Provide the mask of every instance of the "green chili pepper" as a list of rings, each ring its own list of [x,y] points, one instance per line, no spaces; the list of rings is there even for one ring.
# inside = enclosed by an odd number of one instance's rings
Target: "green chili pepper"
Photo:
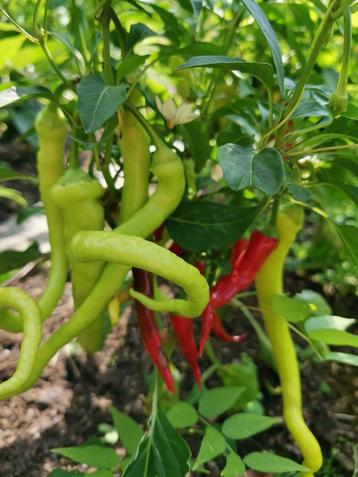
[[[37,118],[35,125],[39,141],[39,148],[37,156],[37,164],[41,199],[43,203],[48,224],[50,246],[51,244],[51,268],[45,290],[39,301],[42,322],[46,319],[52,312],[63,292],[67,271],[67,263],[63,230],[63,221],[61,209],[53,201],[50,195],[50,189],[58,180],[64,172],[64,149],[66,136],[68,132],[68,125],[66,119],[59,109],[51,103],[42,110]],[[0,316],[0,328],[10,331],[17,332],[22,331],[22,318],[17,314],[6,310]]]
[[[289,329],[288,322],[275,314],[272,305],[272,299],[275,295],[283,293],[283,277],[284,263],[290,248],[303,224],[303,212],[301,208],[295,206],[278,214],[277,225],[280,241],[278,246],[268,257],[256,277],[257,296],[268,335],[272,344],[272,348],[282,388],[284,420],[291,434],[301,451],[304,458],[304,465],[311,471],[302,473],[302,477],[313,477],[314,473],[319,470],[322,464],[322,455],[320,447],[315,437],[305,423],[302,412],[302,404],[300,376],[296,353]]]
[[[120,236],[120,234],[135,235],[142,237],[147,237],[157,229],[177,207],[181,201],[185,186],[183,166],[180,158],[169,149],[156,135],[152,135],[153,141],[157,149],[153,156],[152,171],[158,180],[157,188],[146,204],[127,221],[116,228],[111,234]],[[50,336],[40,347],[35,366],[30,378],[21,389],[22,392],[32,386],[36,381],[49,360],[58,350],[85,330],[96,318],[100,314],[117,291],[129,270],[129,266],[121,265],[114,263],[108,263],[105,268],[100,278],[90,294],[75,312],[72,317]],[[9,393],[8,397],[13,394]]]
[[[36,302],[25,292],[18,288],[10,287],[0,288],[0,309],[5,308],[16,309],[23,321],[23,330],[24,336],[21,344],[17,367],[13,375],[8,379],[0,384],[0,400],[8,395],[17,394],[18,392],[31,375],[36,360],[41,338],[41,321],[40,310]]]
[[[69,169],[51,189],[51,196],[53,200],[62,210],[64,219],[64,232],[66,243],[68,245],[76,232],[84,230],[103,230],[104,224],[104,211],[99,199],[103,195],[104,190],[98,181],[90,176],[80,169]],[[89,264],[76,263],[71,265],[71,276],[75,309],[79,307],[91,291],[98,280],[103,270],[104,266],[104,262],[92,262]],[[83,347],[88,352],[94,352],[101,348],[104,338],[104,321],[101,313],[92,324],[79,336],[78,340]]]

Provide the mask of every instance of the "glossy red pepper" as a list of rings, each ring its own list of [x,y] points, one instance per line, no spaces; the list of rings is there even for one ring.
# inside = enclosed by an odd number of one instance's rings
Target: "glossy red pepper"
[[[184,249],[179,245],[175,242],[173,242],[173,243],[169,248],[170,251],[175,254],[179,256],[182,256],[184,252]]]
[[[251,235],[249,241],[239,240],[234,246],[231,258],[231,263],[235,264],[230,274],[223,276],[211,290],[209,304],[204,311],[202,315],[202,325],[199,350],[199,356],[202,356],[205,345],[211,333],[215,317],[215,310],[231,301],[234,296],[239,292],[249,287],[254,280],[256,275],[268,256],[278,244],[278,240],[267,236],[256,229]]]
[[[196,383],[200,389],[202,387],[201,380],[201,372],[197,361],[198,359],[198,351],[194,336],[193,324],[193,320],[182,316],[175,315],[171,315],[170,317],[177,340],[178,345],[183,355],[188,363],[192,369]]]
[[[164,381],[168,389],[173,393],[175,393],[175,387],[173,378],[168,364],[168,360],[162,350],[162,345],[160,335],[154,317],[154,313],[139,302],[135,301],[140,332],[143,343],[151,359],[156,366]],[[151,297],[153,296],[153,276],[148,272],[133,268],[133,279],[134,289]]]
[[[214,312],[214,320],[213,318],[211,333],[215,335],[216,337],[225,342],[235,343],[239,343],[243,341],[247,338],[248,334],[249,333],[243,333],[240,335],[235,335],[233,336],[228,333],[227,332],[224,328],[222,324],[221,320],[217,312],[215,310]]]

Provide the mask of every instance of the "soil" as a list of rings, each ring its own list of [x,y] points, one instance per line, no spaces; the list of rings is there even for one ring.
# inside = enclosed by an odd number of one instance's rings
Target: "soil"
[[[98,435],[99,423],[111,423],[109,407],[113,405],[142,423],[146,421],[146,378],[151,368],[150,361],[142,349],[135,319],[132,315],[131,308],[127,306],[118,324],[108,336],[104,349],[93,356],[89,356],[72,344],[68,345],[50,361],[37,385],[22,395],[0,403],[0,477],[46,477],[51,470],[57,467],[69,470],[86,470],[52,453],[50,449],[81,444],[94,435]],[[304,402],[307,421],[322,444],[328,463],[333,459],[337,474],[325,474],[339,477],[351,476],[353,467],[352,446],[358,439],[355,417],[358,413],[358,378],[354,368],[334,363],[318,363],[307,358],[302,365]],[[284,430],[277,432],[277,428],[240,444],[240,453],[269,449],[298,460],[299,456],[288,435]],[[0,331],[0,381],[10,375],[16,362],[20,337]],[[69,317],[72,307],[71,291],[68,285],[64,296],[52,318],[45,324],[44,335],[48,335]],[[37,270],[16,284],[29,291],[35,296],[39,295],[44,283],[46,272]],[[238,346],[225,344],[213,340],[214,349],[221,362],[230,362],[238,356]],[[263,384],[263,404],[268,415],[281,415],[280,398],[268,392]],[[243,317],[240,321],[240,328],[245,327],[252,336],[239,349],[253,357],[258,364],[256,337]],[[270,382],[273,386],[277,383],[274,373],[264,366],[259,365],[260,383]],[[183,398],[193,384],[192,377],[180,358],[175,360],[185,374]],[[237,332],[237,313],[228,312],[226,324],[229,330]],[[219,467],[214,462],[207,467],[212,477],[220,476]],[[199,441],[190,439],[193,452],[197,452]],[[213,378],[209,386],[219,385],[217,378]],[[117,446],[118,452],[122,454],[124,450]],[[210,364],[204,360],[202,368]]]

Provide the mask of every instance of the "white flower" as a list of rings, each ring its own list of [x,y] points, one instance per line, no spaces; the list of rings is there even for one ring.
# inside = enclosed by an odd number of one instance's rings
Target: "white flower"
[[[195,105],[187,103],[177,107],[174,102],[170,97],[162,104],[156,96],[156,104],[159,110],[165,119],[169,129],[173,129],[176,125],[185,124],[190,122],[194,120],[197,116],[193,109]]]

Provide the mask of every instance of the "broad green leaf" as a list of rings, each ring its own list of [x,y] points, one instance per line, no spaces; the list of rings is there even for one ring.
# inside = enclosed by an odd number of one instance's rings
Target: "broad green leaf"
[[[262,208],[258,207],[240,207],[210,202],[183,202],[170,217],[166,223],[170,236],[182,247],[186,250],[194,252],[198,252],[221,249],[228,247],[241,237],[257,216]]]
[[[238,477],[245,473],[245,468],[246,468],[244,463],[239,455],[233,452],[232,452],[227,456],[226,460],[226,464],[220,475],[223,477]]]
[[[126,96],[126,85],[113,86],[106,85],[100,77],[95,75],[83,77],[77,87],[78,97],[78,108],[86,133],[96,132],[103,125],[106,120],[115,114],[120,104],[122,104]]]
[[[235,403],[244,390],[244,387],[218,387],[208,390],[204,391],[200,398],[199,403],[199,413],[208,419],[212,419],[229,410]]]
[[[10,200],[16,203],[20,206],[22,207],[26,207],[27,205],[27,201],[22,195],[20,192],[14,189],[8,187],[0,186],[0,198],[2,198]]]
[[[131,55],[122,61],[118,63],[117,74],[117,81],[121,81],[124,77],[132,73],[142,66],[149,57],[149,55],[145,55],[141,56],[137,55]]]
[[[259,415],[251,413],[240,413],[229,417],[223,424],[222,431],[225,436],[232,439],[245,439],[268,429],[274,425],[282,423],[282,419]]]
[[[250,357],[242,354],[240,357],[240,362],[235,362],[221,366],[218,371],[220,378],[225,386],[232,386],[243,387],[244,391],[240,394],[234,408],[238,410],[244,409],[247,405],[258,397],[259,391],[259,386],[257,374],[257,367]]]
[[[143,40],[148,37],[155,36],[157,36],[157,33],[152,30],[147,26],[146,25],[141,23],[136,23],[138,24],[131,25],[130,31],[128,37],[128,48],[132,49],[137,43]]]
[[[207,426],[205,434],[200,446],[199,452],[193,468],[194,471],[200,467],[203,464],[213,459],[222,453],[223,453],[226,447],[226,443],[225,439],[220,432],[211,426]]]
[[[185,63],[177,67],[177,70],[182,70],[184,69],[201,67],[226,69],[232,71],[240,71],[241,73],[245,73],[255,77],[269,87],[272,81],[273,73],[273,68],[269,63],[251,62],[247,62],[240,58],[230,57],[219,55],[203,55],[201,56],[195,56],[191,58]]]
[[[111,448],[94,445],[87,445],[89,446],[84,446],[60,448],[52,449],[52,452],[59,454],[70,459],[74,461],[101,469],[110,469],[119,464],[119,458],[115,451]]]
[[[266,16],[260,6],[253,0],[241,0],[247,9],[254,18],[261,30],[271,50],[273,59],[276,69],[278,84],[282,95],[284,96],[284,69],[282,61],[282,56],[278,42],[274,32]]]
[[[310,191],[306,188],[300,185],[291,183],[287,185],[288,192],[292,195],[293,198],[297,200],[302,202],[306,202],[310,200],[311,196]]]
[[[345,364],[353,366],[358,366],[358,355],[348,354],[350,353],[334,352],[330,352],[325,356],[325,360],[332,361],[336,361]]]
[[[126,468],[122,477],[184,477],[189,469],[190,450],[182,437],[176,431],[163,413],[159,410],[152,435],[146,434],[142,439],[135,455],[130,463]]]
[[[11,36],[0,39],[0,71],[5,68],[10,64],[11,66],[11,59],[15,56],[22,46],[26,38],[22,35],[18,34],[19,35]]]
[[[313,317],[307,320],[305,324],[305,330],[310,337],[316,340],[332,345],[336,345],[358,347],[358,335],[346,332],[345,330],[353,324],[356,323],[356,320],[337,316],[319,316],[317,317]]]
[[[358,205],[358,187],[356,187],[350,184],[344,184],[336,182],[331,185],[333,185],[343,191],[355,204],[356,205]]]
[[[176,428],[181,428],[190,427],[194,425],[198,421],[199,417],[197,412],[195,408],[190,404],[186,402],[178,402],[171,407],[167,413],[166,416],[170,423]]]
[[[350,225],[342,225],[334,224],[335,229],[340,237],[342,242],[355,265],[358,266],[358,228]]]
[[[184,139],[188,144],[191,156],[195,163],[195,171],[199,173],[207,161],[210,157],[210,151],[209,140],[210,140],[207,128],[202,120],[195,120],[186,125],[182,125],[181,130],[183,131]]]
[[[25,101],[31,98],[40,97],[51,99],[52,95],[51,91],[44,87],[40,86],[13,86],[9,88],[0,92],[0,108],[4,107],[17,102],[21,101]]]
[[[28,263],[34,261],[38,259],[42,256],[37,244],[38,243],[33,243],[23,252],[11,250],[7,250],[0,253],[0,274],[3,274],[9,271],[17,269],[22,267]]]
[[[253,452],[244,457],[244,463],[250,468],[262,472],[282,473],[289,472],[294,472],[307,471],[307,468],[297,463],[290,459],[283,457],[277,455],[270,452]]]
[[[33,182],[38,182],[36,177],[24,174],[21,174],[16,171],[13,170],[8,164],[4,162],[0,162],[0,182],[4,181],[15,180],[27,180]]]
[[[332,309],[323,297],[318,293],[314,291],[308,289],[304,289],[299,293],[296,294],[295,297],[308,303],[313,313],[318,316],[321,315],[328,315],[332,313]]]
[[[131,455],[135,453],[139,443],[143,436],[143,430],[135,420],[124,414],[120,412],[112,406],[111,412],[115,428],[118,434],[120,440],[127,451]]]
[[[35,206],[31,206],[29,207],[20,209],[18,213],[17,212],[16,222],[17,224],[21,224],[24,222],[33,215],[38,214],[42,214],[44,213],[44,209],[43,207]]]
[[[255,187],[268,195],[273,195],[279,191],[284,179],[284,169],[283,160],[279,152],[272,148],[267,148],[256,154],[251,147],[243,147],[236,144],[229,143],[222,146],[218,149],[218,155],[217,159],[223,170],[224,177],[230,188],[236,191],[252,186]]]
[[[293,298],[283,295],[274,295],[271,302],[274,311],[279,317],[290,322],[296,323],[302,321],[311,316],[313,311],[308,303],[298,298]]]

